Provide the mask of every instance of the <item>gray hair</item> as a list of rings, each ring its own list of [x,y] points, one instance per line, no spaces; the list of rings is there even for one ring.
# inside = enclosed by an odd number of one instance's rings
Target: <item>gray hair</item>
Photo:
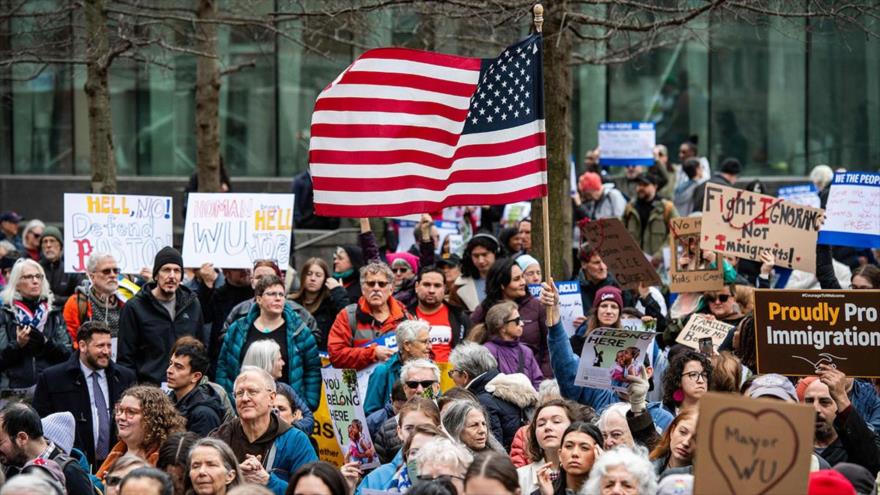
[[[235,454],[229,445],[225,442],[217,438],[208,437],[200,439],[193,444],[187,456],[187,479],[192,460],[192,455],[196,448],[201,447],[206,447],[214,449],[218,454],[226,470],[235,472],[236,475],[234,479],[226,488],[230,488],[244,483],[244,478]]]
[[[106,472],[108,474],[133,466],[144,467],[148,467],[151,465],[143,459],[133,454],[126,453],[117,459],[111,468]]]
[[[105,259],[109,258],[115,260],[114,256],[107,252],[95,252],[90,255],[88,259],[86,268],[88,273],[94,273],[96,270],[99,263]]]
[[[443,437],[434,437],[419,449],[414,458],[419,471],[423,471],[423,466],[429,464],[438,464],[450,467],[452,470],[457,472],[459,476],[464,477],[467,470],[473,459],[473,455],[462,444]]]
[[[430,325],[426,322],[422,320],[405,320],[398,325],[395,332],[396,336],[397,347],[400,349],[403,343],[415,341],[418,337],[418,334],[423,330],[430,330]]]
[[[826,187],[834,179],[834,172],[830,166],[823,164],[814,167],[809,174],[810,181],[813,182],[820,191]]]
[[[44,476],[36,474],[28,473],[26,474],[20,474],[9,479],[0,490],[0,495],[39,495],[56,494],[61,495],[66,493],[58,482],[54,480],[49,480],[48,475]]]
[[[246,352],[245,356],[242,361],[242,366],[250,366],[262,369],[271,374],[274,367],[275,358],[281,353],[280,345],[274,340],[270,339],[264,339],[252,343]]]
[[[461,438],[461,434],[466,425],[468,415],[472,410],[476,410],[480,411],[484,418],[487,426],[487,448],[506,454],[506,452],[500,442],[495,438],[491,428],[491,424],[488,415],[485,410],[479,403],[469,400],[455,400],[442,411],[441,418],[442,425],[452,439],[462,443]]]
[[[538,393],[538,404],[542,403],[548,400],[562,398],[558,382],[556,379],[545,379],[539,384]]]
[[[407,381],[410,370],[419,369],[428,369],[432,371],[434,376],[435,381],[440,382],[440,370],[434,363],[426,359],[415,359],[406,362],[402,367],[400,373],[401,381]]]
[[[611,450],[607,451],[596,459],[589,474],[588,480],[581,492],[584,495],[601,495],[602,479],[612,467],[622,467],[637,480],[639,494],[652,494],[657,492],[657,478],[651,463],[648,459],[647,451],[642,448],[632,449],[625,446],[619,446]]]
[[[15,262],[7,281],[7,285],[0,295],[4,305],[11,306],[14,300],[22,298],[17,289],[17,284],[21,281],[22,273],[25,267],[29,266],[37,269],[39,274],[43,276],[41,286],[40,299],[46,299],[50,308],[53,302],[53,295],[43,267],[38,263],[29,258],[21,258]]]
[[[630,404],[623,402],[617,402],[606,407],[599,417],[597,424],[597,426],[604,435],[606,428],[605,429],[606,424],[612,415],[616,415],[625,419],[626,419],[626,415],[630,410]]]
[[[465,341],[459,343],[451,352],[449,356],[449,361],[455,369],[466,372],[472,380],[486,372],[497,368],[497,361],[490,351],[485,347],[469,341]]]
[[[0,252],[4,252],[4,255],[14,251],[18,250],[16,246],[9,241],[7,240],[4,240],[0,241]]]
[[[372,261],[360,268],[359,273],[362,282],[368,274],[382,274],[386,276],[386,281],[390,283],[393,279],[393,273],[390,267],[386,263],[377,261]]]
[[[24,239],[30,231],[34,229],[34,228],[38,228],[45,229],[45,223],[38,219],[32,219],[26,226],[22,232],[22,238]]]
[[[268,371],[262,368],[254,366],[242,366],[238,375],[235,380],[234,385],[238,383],[246,374],[254,374],[260,377],[264,382],[266,388],[273,392],[277,391],[277,388],[275,380]]]

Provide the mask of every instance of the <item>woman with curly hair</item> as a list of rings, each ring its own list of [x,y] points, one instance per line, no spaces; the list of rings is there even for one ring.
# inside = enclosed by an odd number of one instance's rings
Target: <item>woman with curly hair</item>
[[[127,453],[146,459],[151,465],[155,466],[159,456],[159,448],[171,433],[184,431],[185,419],[179,414],[170,400],[157,386],[135,385],[126,390],[114,410],[119,441],[114,447],[98,470],[98,477],[103,480],[108,470],[118,458]]]
[[[687,350],[673,358],[663,377],[663,394],[662,403],[665,409],[676,416],[682,410],[696,406],[699,400],[709,389],[709,384],[712,378],[712,365],[707,357],[692,350]]]

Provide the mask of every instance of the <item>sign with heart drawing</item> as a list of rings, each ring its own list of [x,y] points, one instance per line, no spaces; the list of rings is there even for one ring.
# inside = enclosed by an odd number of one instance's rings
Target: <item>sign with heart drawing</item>
[[[737,395],[708,393],[700,401],[700,415],[697,424],[694,495],[776,495],[807,492],[810,459],[813,449],[814,412],[811,407],[775,400],[753,399]]]

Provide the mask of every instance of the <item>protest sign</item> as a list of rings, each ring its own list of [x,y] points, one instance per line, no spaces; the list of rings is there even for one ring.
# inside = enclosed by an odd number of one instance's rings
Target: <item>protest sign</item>
[[[318,409],[314,411],[313,415],[314,419],[314,425],[311,436],[317,444],[317,454],[320,460],[336,465],[341,467],[345,462],[341,451],[340,446],[337,442],[333,422],[331,417],[326,395],[326,385],[322,383],[322,394]]]
[[[805,184],[780,187],[777,192],[777,197],[792,203],[820,209],[821,205],[819,194],[814,183]]]
[[[419,222],[406,220],[397,220],[398,232],[398,243],[396,252],[408,252],[411,247],[416,244],[415,233],[415,229]],[[451,234],[458,234],[458,222],[437,220],[434,224],[438,230],[439,238],[441,241]],[[435,250],[439,252],[440,247],[439,242]]]
[[[815,412],[810,406],[765,399],[750,399],[741,396],[709,392],[700,399],[695,451],[701,454],[694,459],[694,495],[782,495],[807,493],[807,488],[813,444]]]
[[[880,248],[880,173],[867,173],[854,172],[836,174],[830,189],[826,209],[826,220],[818,239],[821,244],[870,248]]]
[[[644,321],[639,318],[626,318],[622,317],[620,320],[621,328],[628,331],[644,331],[646,330]]]
[[[662,284],[656,271],[620,220],[616,218],[612,218],[589,222],[582,228],[586,237],[598,252],[623,289],[637,289],[640,282],[648,286],[658,286]]]
[[[704,257],[700,244],[701,218],[697,217],[686,217],[671,219],[670,252],[670,259],[667,265],[669,269],[670,288],[671,292],[699,292],[719,290],[724,286],[724,278],[722,265],[717,263],[714,269]]]
[[[560,296],[558,305],[560,312],[560,319],[567,334],[571,337],[575,330],[574,320],[584,316],[583,303],[581,298],[580,285],[577,281],[554,282]],[[536,298],[540,297],[541,286],[538,284],[531,284],[528,288],[532,296]]]
[[[839,290],[778,290],[760,289],[755,292],[755,333],[758,374],[775,373],[793,376],[814,375],[819,364],[829,364],[841,370],[849,377],[880,377],[880,360],[876,358],[880,345],[880,290],[843,291]]]
[[[513,203],[505,205],[501,220],[502,227],[515,227],[518,222],[525,218],[530,216],[531,212],[531,202],[524,201],[522,202]]]
[[[206,262],[212,262],[216,268],[252,268],[255,260],[264,259],[274,260],[283,270],[288,264],[291,242],[294,196],[289,194],[219,193],[190,193],[188,200],[188,212],[185,224],[182,253],[186,267],[197,267]]]
[[[651,122],[610,122],[599,124],[598,137],[599,150],[601,150],[599,164],[605,166],[623,166],[632,165],[651,166],[654,162],[653,149],[656,142],[655,124]]]
[[[64,247],[65,273],[86,272],[86,264],[91,253],[109,253],[114,257],[122,273],[133,274],[139,273],[142,268],[152,268],[156,253],[164,247],[173,245],[172,201],[171,197],[101,194],[77,194],[65,193],[64,198]]]
[[[349,369],[322,368],[322,376],[326,398],[332,422],[335,429],[337,441],[344,458],[344,462],[358,462],[363,470],[378,466],[380,462],[368,430],[358,383],[357,371]]]
[[[699,313],[694,313],[689,319],[687,323],[676,338],[676,342],[687,346],[696,350],[700,350],[699,343],[700,339],[705,338],[711,338],[714,352],[717,352],[720,345],[734,328],[734,326]]]
[[[622,391],[627,390],[629,382],[624,379],[626,375],[639,375],[648,349],[656,334],[655,332],[634,332],[626,330],[601,327],[594,329],[587,334],[576,376],[574,381],[576,385],[594,388]]]
[[[815,273],[815,247],[819,229],[823,222],[824,210],[794,204],[774,197],[707,182],[702,216],[700,248],[751,260],[759,261],[762,250],[770,250],[775,257],[775,265]]]

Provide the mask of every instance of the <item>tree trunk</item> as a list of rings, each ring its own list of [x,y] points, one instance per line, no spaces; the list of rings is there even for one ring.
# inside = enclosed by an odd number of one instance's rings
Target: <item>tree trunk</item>
[[[219,102],[220,76],[217,60],[217,31],[215,23],[199,23],[198,48],[204,55],[197,58],[197,68],[195,121],[198,186],[198,192],[220,192],[220,186]],[[197,12],[198,19],[208,20],[217,18],[217,0],[199,0]]]
[[[558,281],[567,280],[573,272],[571,264],[572,242],[572,222],[571,201],[569,192],[572,137],[569,111],[572,97],[571,66],[572,36],[566,31],[559,32],[562,14],[565,10],[563,2],[545,1],[544,44],[544,92],[548,172],[548,198],[549,210],[551,275]],[[542,200],[533,200],[532,215],[532,245],[537,258],[544,259],[543,239]]]
[[[90,155],[92,175],[91,180],[91,190],[95,193],[115,193],[117,189],[117,168],[114,151],[108,74],[109,64],[109,42],[106,29],[107,21],[103,0],[86,0],[85,5],[85,14],[87,37],[87,76],[84,88],[87,99],[89,122]]]

